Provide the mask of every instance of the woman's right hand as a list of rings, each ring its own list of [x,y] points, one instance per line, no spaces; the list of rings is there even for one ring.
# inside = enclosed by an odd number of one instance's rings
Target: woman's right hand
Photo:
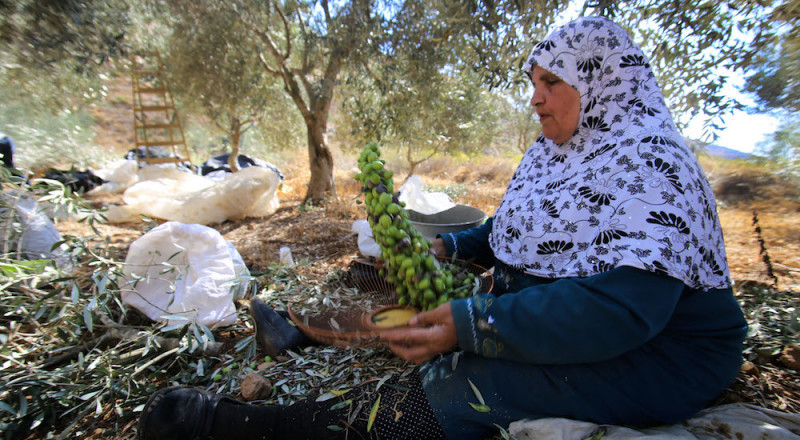
[[[448,302],[430,311],[420,313],[409,320],[408,326],[386,331],[381,334],[380,338],[389,343],[389,348],[398,356],[412,363],[421,364],[430,360],[439,355],[453,350],[458,344],[458,338],[450,303]]]
[[[430,252],[434,254],[437,258],[443,258],[447,257],[447,252],[445,244],[443,239],[439,238],[435,238],[432,243],[430,248]]]

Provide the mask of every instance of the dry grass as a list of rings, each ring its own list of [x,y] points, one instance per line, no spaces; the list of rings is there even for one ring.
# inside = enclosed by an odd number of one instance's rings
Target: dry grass
[[[734,164],[706,159],[702,160],[718,196],[718,209],[725,236],[732,278],[737,281],[747,280],[770,281],[765,277],[766,269],[753,222],[753,212],[757,213],[761,234],[781,287],[796,288],[800,283],[800,195],[797,183],[778,179],[746,164]],[[337,167],[335,174],[337,196],[327,202],[325,207],[301,207],[309,178],[307,158],[301,154],[287,160],[281,171],[287,176],[278,192],[282,207],[275,215],[262,219],[249,219],[233,223],[227,222],[217,227],[229,232],[245,226],[250,231],[258,231],[261,225],[270,225],[270,240],[265,240],[254,233],[248,234],[255,242],[296,243],[300,237],[309,241],[337,240],[349,234],[351,222],[364,217],[363,205],[356,204],[361,187],[353,178],[355,169],[345,163],[349,160],[356,161],[351,155],[335,152]],[[455,202],[477,207],[489,215],[493,213],[503,195],[516,163],[513,159],[490,157],[477,158],[467,161],[444,157],[426,163],[417,170],[423,181],[430,190],[449,192]],[[141,232],[143,224],[127,225],[103,225],[100,230],[112,237],[112,242],[124,246],[125,242]],[[255,263],[260,266],[277,258],[277,252],[263,244],[236,243],[244,247],[243,255],[253,251]],[[336,232],[322,230],[314,225],[306,226],[294,222],[308,222],[319,217],[331,225],[336,225]],[[744,197],[736,193],[737,188],[757,188],[753,196]],[[395,186],[399,187],[407,176],[400,170],[395,176]],[[81,225],[61,225],[68,233]],[[99,204],[114,202],[100,196],[95,202]],[[740,183],[731,190],[729,183],[734,179]]]
[[[778,276],[780,288],[800,289],[800,210],[800,182],[771,172],[768,168],[751,162],[720,160],[701,155],[701,164],[708,175],[718,202],[718,209],[725,236],[732,276],[734,280],[754,280],[771,283],[766,274],[768,269],[758,239],[762,239],[773,270]],[[760,227],[761,237],[755,233],[756,226]],[[754,214],[758,220],[758,224],[754,225]]]

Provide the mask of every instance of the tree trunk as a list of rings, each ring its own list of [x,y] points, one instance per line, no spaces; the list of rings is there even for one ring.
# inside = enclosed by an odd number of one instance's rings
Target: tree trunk
[[[228,163],[232,173],[239,172],[238,159],[242,125],[241,124],[238,117],[233,117],[231,120],[230,134],[231,138],[231,152],[228,161]]]
[[[303,117],[307,130],[309,158],[310,178],[304,202],[321,202],[327,197],[336,195],[333,174],[333,158],[327,143],[325,132],[335,89],[343,60],[347,58],[352,45],[360,42],[340,42],[331,50],[325,66],[319,78],[320,66],[308,63],[308,54],[304,55],[305,59],[300,68],[292,68],[289,64],[291,49],[291,44],[287,44],[285,51],[281,51],[265,30],[254,26],[257,35],[274,63],[274,67],[266,60],[262,52],[259,57],[267,72],[283,81],[286,93],[290,96]],[[284,30],[287,43],[292,41],[289,24],[280,9],[276,6],[276,12],[284,22]],[[327,20],[331,20],[327,8],[327,2],[323,2]]]
[[[304,203],[310,201],[315,203],[323,200],[328,196],[336,196],[335,185],[333,175],[333,157],[328,146],[325,133],[326,129],[326,124],[322,123],[319,119],[314,118],[307,122],[308,140],[309,164],[311,173],[306,195],[304,199]]]
[[[309,164],[311,175],[304,202],[320,202],[329,197],[335,197],[336,193],[333,175],[333,158],[327,143],[326,129],[335,86],[341,66],[343,54],[335,50],[330,56],[322,78],[321,85],[318,89],[307,82],[303,82],[309,99],[308,111],[303,112],[308,134]]]

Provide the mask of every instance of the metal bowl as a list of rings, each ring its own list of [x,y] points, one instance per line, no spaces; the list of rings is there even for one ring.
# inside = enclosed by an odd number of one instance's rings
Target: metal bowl
[[[480,209],[466,205],[456,205],[456,206],[434,214],[423,214],[413,210],[408,210],[410,224],[428,240],[433,240],[437,234],[450,233],[463,231],[480,225],[484,223],[487,217]]]

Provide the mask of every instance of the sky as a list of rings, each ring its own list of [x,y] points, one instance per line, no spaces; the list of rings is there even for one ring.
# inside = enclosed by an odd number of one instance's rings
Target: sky
[[[777,129],[780,121],[775,117],[761,113],[749,114],[744,111],[736,111],[725,116],[720,124],[726,128],[718,132],[719,138],[713,144],[747,153],[753,153],[758,143],[767,140]],[[730,80],[722,89],[723,94],[735,99],[747,106],[754,106],[755,102],[752,95],[740,91],[745,82],[741,73],[727,71],[723,72]],[[698,117],[685,129],[683,134],[690,138],[698,139],[702,138],[704,118]]]
[[[745,112],[738,111],[724,118],[725,129],[719,133],[719,138],[713,143],[720,146],[748,153],[752,153],[759,142],[766,140],[777,128],[779,123],[778,119],[768,115],[762,114],[749,114]],[[702,128],[703,122],[699,119],[690,124],[683,134],[691,138],[700,138],[702,135]]]
[[[716,133],[720,136],[713,144],[747,153],[753,153],[758,143],[768,139],[770,135],[774,133],[779,124],[779,119],[765,114],[749,114],[744,111],[736,111],[723,117],[723,122],[718,124],[726,128]],[[745,82],[741,73],[723,69],[722,73],[730,79],[723,88],[723,94],[736,99],[743,104],[751,106],[755,104],[752,98],[739,90]],[[570,6],[556,21],[555,26],[562,25],[578,17],[583,7],[584,0],[572,1]],[[698,117],[683,131],[683,135],[693,139],[700,139],[707,141],[711,139],[703,139],[703,127],[705,119]],[[738,38],[745,38],[743,35]]]
[[[726,127],[717,133],[719,137],[713,144],[747,153],[753,153],[758,143],[766,140],[777,130],[780,120],[770,115],[761,113],[750,114],[744,111],[735,111],[724,117],[719,125]],[[747,106],[754,106],[755,102],[752,95],[741,91],[745,82],[743,75],[739,72],[726,71],[722,72],[730,79],[722,88],[722,93],[737,100]],[[698,139],[702,138],[704,118],[698,116],[686,129],[683,134],[690,138]]]

